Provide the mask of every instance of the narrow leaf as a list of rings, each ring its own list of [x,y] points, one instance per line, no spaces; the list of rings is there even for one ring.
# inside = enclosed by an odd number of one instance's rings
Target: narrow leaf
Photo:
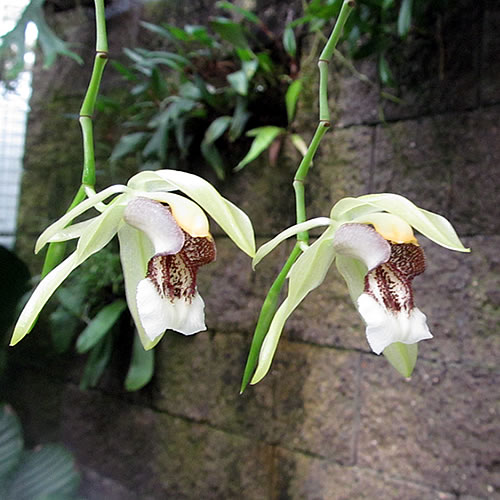
[[[79,385],[80,389],[84,390],[90,387],[94,387],[98,382],[104,371],[111,357],[112,347],[112,336],[105,336],[91,351],[84,369],[84,372]]]
[[[234,169],[234,171],[238,171],[257,158],[261,153],[267,149],[278,135],[286,132],[286,130],[282,128],[274,126],[266,126],[255,129],[253,129],[247,132],[247,136],[256,136],[248,152],[245,156]]]
[[[79,353],[85,353],[95,346],[109,331],[113,326],[126,308],[127,305],[124,299],[119,299],[105,306],[101,309],[82,332],[77,339],[76,348]]]
[[[284,29],[283,36],[283,47],[290,57],[295,58],[296,54],[296,41],[294,32],[292,28],[289,26]]]
[[[154,373],[154,350],[145,350],[138,335],[135,335],[133,344],[131,360],[128,372],[124,383],[126,391],[135,391],[140,389],[149,383]]]
[[[403,0],[400,8],[398,17],[397,26],[399,36],[403,38],[407,36],[409,32],[411,26],[412,14],[412,8],[413,0]]]
[[[110,162],[115,162],[127,155],[136,151],[141,148],[143,144],[147,138],[147,134],[143,132],[134,133],[122,136],[119,141],[114,148],[112,153],[110,157]]]
[[[244,49],[248,48],[248,42],[245,35],[243,27],[240,24],[223,17],[217,17],[210,22],[210,25],[215,32],[223,39],[227,41],[236,48]]]
[[[302,89],[302,80],[298,79],[292,82],[288,88],[285,97],[286,110],[287,110],[288,123],[291,124],[295,116],[297,103]]]

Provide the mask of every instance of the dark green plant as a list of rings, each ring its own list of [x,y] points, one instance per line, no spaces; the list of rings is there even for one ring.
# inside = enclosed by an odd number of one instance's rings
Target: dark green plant
[[[45,444],[30,450],[25,450],[22,429],[19,419],[10,406],[6,404],[0,404],[0,498],[7,500],[69,500],[76,499],[80,481],[80,475],[77,469],[73,456],[64,446],[57,444]]]
[[[20,18],[13,29],[0,38],[0,80],[8,84],[12,82],[25,68],[24,55],[33,48],[26,47],[25,38],[25,32],[29,23],[34,23],[38,31],[38,42],[41,48],[43,55],[45,68],[50,67],[59,55],[63,55],[71,58],[81,64],[83,61],[76,53],[70,50],[67,44],[56,35],[46,22],[43,10],[43,5],[46,0],[32,0],[25,9]]]
[[[114,66],[132,86],[131,95],[124,101],[101,101],[101,109],[121,110],[126,119],[126,130],[111,154],[111,161],[115,162],[132,153],[138,155],[141,169],[162,167],[179,168],[179,163],[193,158],[194,154],[200,154],[213,168],[220,179],[225,177],[228,165],[220,151],[236,141],[250,128],[273,121],[280,128],[287,123],[282,97],[292,80],[291,67],[290,43],[284,46],[280,41],[268,36],[269,31],[255,14],[222,1],[218,3],[222,9],[236,11],[242,18],[241,23],[224,16],[212,18],[207,26],[188,25],[183,28],[167,25],[156,26],[149,23],[141,23],[144,27],[176,51],[136,49],[124,49],[132,63],[130,67],[114,62]],[[269,128],[252,132],[257,137],[265,136],[267,146],[282,132],[275,128],[270,133]],[[268,96],[275,93],[276,110]]]
[[[74,344],[77,352],[88,356],[80,384],[82,389],[95,386],[99,381],[105,369],[111,360],[112,352],[118,350],[118,343],[130,345],[132,332],[124,298],[124,287],[119,256],[111,247],[102,251],[86,262],[70,276],[63,287],[59,288],[56,294],[58,305],[50,315],[51,333],[54,346],[59,353],[67,352]],[[153,351],[144,351],[136,334],[134,337],[129,367],[124,384],[127,390],[132,391],[140,389],[150,381],[154,367],[154,358]]]

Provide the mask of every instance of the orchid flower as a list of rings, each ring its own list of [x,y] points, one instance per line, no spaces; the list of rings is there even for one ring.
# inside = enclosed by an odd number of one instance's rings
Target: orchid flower
[[[206,329],[204,319],[204,303],[197,290],[196,279],[198,268],[215,259],[215,246],[204,210],[213,218],[241,250],[253,257],[255,253],[253,226],[245,213],[219,194],[213,186],[196,175],[172,170],[143,171],[130,179],[127,185],[115,185],[89,197],[47,228],[40,236],[35,247],[36,254],[49,242],[78,239],[76,250],[42,279],[25,306],[14,329],[11,345],[17,344],[32,329],[42,308],[68,275],[89,257],[103,248],[117,234],[120,245],[120,256],[124,275],[127,303],[145,349],[151,349],[160,339],[167,328],[189,335]],[[92,208],[102,212],[94,218],[68,226],[74,219]],[[103,201],[117,194],[106,206]],[[185,196],[171,192],[176,190],[182,192]]]
[[[318,226],[328,226],[322,235],[302,253],[290,270],[287,297],[276,312],[260,350],[258,364],[251,383],[255,384],[265,376],[269,369],[285,322],[307,294],[322,283],[331,264],[335,261],[337,268],[347,283],[350,295],[366,325],[366,335],[369,346],[377,354],[383,354],[402,375],[408,377],[412,373],[417,357],[417,342],[433,337],[426,323],[426,317],[414,304],[412,279],[425,271],[425,256],[414,234],[413,229],[445,248],[462,252],[470,251],[463,246],[451,224],[443,216],[421,209],[400,195],[382,193],[342,199],[332,209],[329,218],[323,217],[292,226],[261,247],[257,252],[253,262],[254,266],[286,238]]]

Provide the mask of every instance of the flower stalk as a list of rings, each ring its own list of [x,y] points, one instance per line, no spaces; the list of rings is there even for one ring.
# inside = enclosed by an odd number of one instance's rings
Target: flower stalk
[[[82,173],[82,183],[66,212],[71,210],[86,198],[87,194],[94,193],[96,176],[95,171],[95,156],[92,119],[95,109],[95,105],[104,69],[108,59],[108,48],[104,4],[104,0],[95,0],[96,28],[96,52],[92,74],[79,114],[79,121],[82,132],[83,148],[84,157]],[[44,277],[61,262],[64,257],[66,242],[51,242],[49,246],[44,261],[41,277]]]
[[[293,182],[293,186],[296,202],[296,218],[297,224],[305,222],[307,217],[306,213],[305,194],[304,184],[314,157],[323,137],[331,126],[328,105],[328,66],[349,15],[355,6],[355,2],[351,0],[344,0],[335,24],[318,61],[319,77],[319,122],[307,151],[297,169]],[[273,283],[263,303],[252,341],[249,354],[245,368],[240,393],[244,391],[249,382],[257,364],[259,353],[271,323],[276,313],[279,297],[289,271],[309,241],[309,231],[302,231],[297,234],[297,242],[279,274]]]

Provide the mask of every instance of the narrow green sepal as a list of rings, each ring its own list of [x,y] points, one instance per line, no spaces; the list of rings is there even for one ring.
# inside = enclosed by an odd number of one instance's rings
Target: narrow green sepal
[[[418,344],[404,344],[400,342],[395,342],[384,349],[383,354],[391,365],[404,377],[410,377],[415,366],[418,354]]]

